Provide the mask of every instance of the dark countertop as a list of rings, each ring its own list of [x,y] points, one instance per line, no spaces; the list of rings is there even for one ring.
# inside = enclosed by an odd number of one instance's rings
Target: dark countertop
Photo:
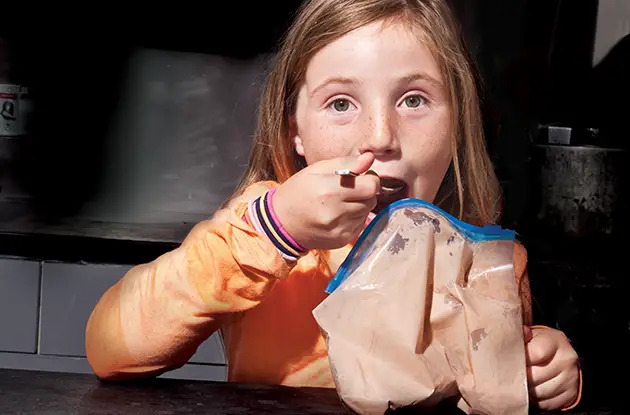
[[[127,382],[101,382],[91,375],[0,369],[0,415],[66,415],[92,414],[97,415],[121,414],[132,415],[224,414],[298,414],[303,415],[314,414],[348,414],[334,390],[319,388],[292,388],[288,387],[157,378],[153,379]],[[620,410],[611,408],[578,407],[566,414],[595,415],[607,415],[628,414],[627,409]],[[463,413],[449,408],[436,411],[441,414]],[[416,413],[409,410],[393,411],[399,414]],[[534,409],[529,413],[539,413]]]
[[[180,243],[185,237],[194,224],[203,218],[197,215],[194,222],[140,223],[141,222],[125,223],[99,220],[95,217],[87,214],[75,213],[64,216],[60,215],[46,217],[44,212],[37,211],[27,199],[13,198],[0,199],[0,232],[7,233],[56,235],[63,236],[75,236],[119,240],[130,240],[161,243]]]
[[[2,199],[0,203],[0,256],[10,256],[41,260],[72,262],[113,263],[133,265],[150,261],[178,246],[197,222],[157,223],[120,223],[99,221],[78,215],[65,219],[47,220],[33,211],[25,201]]]
[[[0,414],[5,415],[60,415],[64,414],[125,415],[230,414],[236,415],[256,413],[291,414],[348,414],[340,402],[334,390],[326,389],[252,385],[166,379],[156,379],[126,383],[112,383],[100,382],[92,375],[12,370],[0,370]]]
[[[0,257],[16,257],[25,259],[66,262],[102,263],[132,265],[148,262],[177,247],[180,243],[152,241],[137,239],[109,238],[64,234],[20,232],[8,232],[0,229]]]

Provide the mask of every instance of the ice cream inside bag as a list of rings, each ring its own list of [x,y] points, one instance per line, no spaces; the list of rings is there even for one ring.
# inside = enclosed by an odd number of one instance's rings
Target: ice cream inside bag
[[[514,233],[494,226],[479,228],[460,221],[431,204],[415,199],[408,199],[394,203],[377,215],[363,233],[327,288],[329,296],[312,312],[326,338],[330,363],[339,396],[350,409],[363,414],[383,414],[386,410],[412,405],[431,407],[448,398],[460,401],[457,405],[467,413],[496,414],[528,414],[528,398],[521,304],[513,269]]]

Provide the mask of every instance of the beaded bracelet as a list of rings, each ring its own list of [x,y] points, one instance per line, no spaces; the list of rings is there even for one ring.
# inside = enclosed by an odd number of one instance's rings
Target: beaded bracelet
[[[264,233],[274,245],[285,260],[295,261],[307,252],[298,242],[294,240],[281,224],[274,211],[272,201],[276,188],[273,188],[264,195],[250,201],[248,212],[251,222],[259,233]]]

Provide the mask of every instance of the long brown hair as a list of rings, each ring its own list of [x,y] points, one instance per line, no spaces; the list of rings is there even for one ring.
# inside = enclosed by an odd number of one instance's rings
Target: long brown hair
[[[498,218],[499,186],[486,149],[478,91],[479,83],[476,70],[465,47],[460,31],[448,6],[443,0],[311,0],[303,3],[282,42],[263,89],[260,102],[255,140],[247,169],[235,193],[239,194],[248,186],[258,181],[271,180],[282,183],[303,167],[303,160],[295,153],[289,133],[289,120],[294,113],[297,96],[309,62],[313,55],[329,43],[351,31],[375,21],[403,22],[418,33],[419,38],[429,49],[440,66],[450,102],[453,159],[434,203],[453,215],[468,222],[479,224],[494,223]]]

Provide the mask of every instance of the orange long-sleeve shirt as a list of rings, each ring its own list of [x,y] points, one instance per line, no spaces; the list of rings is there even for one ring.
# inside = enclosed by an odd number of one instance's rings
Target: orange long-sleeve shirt
[[[307,386],[334,387],[327,357],[326,345],[311,311],[326,297],[325,288],[352,246],[325,252],[313,251],[292,264],[285,261],[265,235],[259,234],[245,219],[249,200],[265,192],[276,183],[264,182],[250,186],[243,195],[233,200],[211,218],[196,225],[179,247],[146,264],[137,265],[105,293],[93,311],[86,328],[86,345],[88,361],[98,377],[109,379],[123,379],[157,374],[180,367],[190,359],[200,344],[218,329],[222,330],[228,361],[228,381]],[[525,323],[531,324],[531,305],[526,268],[526,252],[518,243],[515,250],[515,270],[523,301]]]

